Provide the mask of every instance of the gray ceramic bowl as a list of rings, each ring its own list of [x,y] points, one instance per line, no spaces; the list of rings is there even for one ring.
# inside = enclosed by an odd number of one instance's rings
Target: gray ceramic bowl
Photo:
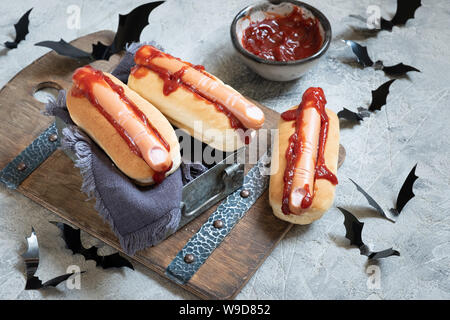
[[[315,8],[303,2],[292,0],[285,0],[277,4],[273,4],[267,1],[246,7],[237,14],[232,23],[231,28],[231,37],[233,45],[245,64],[259,75],[267,79],[275,81],[289,81],[299,78],[304,74],[318,62],[320,57],[326,52],[330,44],[332,36],[331,25],[325,15]],[[242,47],[242,40],[243,32],[251,22],[260,21],[265,18],[264,12],[274,12],[278,14],[285,15],[289,14],[292,10],[293,5],[301,8],[304,14],[308,16],[312,15],[318,19],[320,23],[320,30],[322,34],[323,43],[318,52],[311,56],[300,60],[286,61],[287,62],[279,61],[267,60],[253,54]]]

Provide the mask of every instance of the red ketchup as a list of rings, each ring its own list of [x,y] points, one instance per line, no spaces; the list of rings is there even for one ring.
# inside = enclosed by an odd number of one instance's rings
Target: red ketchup
[[[228,118],[233,129],[241,129],[246,130],[242,123],[223,105],[217,101],[211,99],[198,90],[193,86],[183,82],[182,77],[187,67],[184,67],[174,73],[169,72],[168,70],[157,65],[151,62],[153,59],[161,56],[172,59],[176,59],[201,72],[208,77],[213,78],[211,75],[206,72],[204,67],[200,65],[193,65],[189,63],[153,48],[151,49],[150,54],[146,54],[143,50],[138,50],[135,55],[135,61],[140,61],[141,63],[132,68],[131,72],[135,78],[139,78],[143,77],[147,74],[148,70],[155,72],[164,83],[163,89],[163,93],[167,96],[176,90],[180,87],[183,87],[193,92],[196,97],[203,100],[208,103],[214,105],[217,110],[225,114]],[[246,138],[245,142],[248,143],[248,139]]]
[[[114,83],[110,78],[105,75],[100,71],[95,69],[90,66],[87,66],[76,70],[72,78],[73,78],[74,86],[71,91],[72,96],[77,97],[84,97],[88,99],[91,104],[95,106],[97,110],[101,113],[116,130],[127,144],[132,152],[143,159],[142,155],[139,149],[122,126],[108,113],[106,111],[98,102],[93,93],[92,87],[94,83],[105,81],[110,86],[112,90],[118,94],[120,98],[135,115],[155,136],[168,151],[170,151],[170,146],[151,123],[143,112],[125,95],[123,87]],[[165,176],[165,173],[171,169],[172,165],[164,172],[155,172],[153,178],[156,183],[161,183]],[[93,72],[85,72],[83,68],[87,68]]]
[[[291,213],[289,209],[289,196],[291,192],[293,178],[296,160],[301,153],[301,146],[304,142],[300,133],[301,129],[299,126],[302,121],[299,119],[301,115],[301,111],[308,101],[314,101],[313,106],[317,111],[321,118],[321,124],[317,157],[314,180],[325,179],[329,181],[334,185],[338,184],[337,177],[326,167],[324,155],[328,131],[329,121],[325,108],[326,100],[322,89],[313,87],[306,90],[302,97],[302,101],[297,109],[287,111],[281,114],[281,118],[285,121],[294,121],[295,131],[290,137],[288,146],[285,153],[286,161],[286,166],[283,179],[284,185],[282,203],[282,212],[287,215]],[[309,208],[314,197],[314,190],[310,190],[308,185],[306,185],[307,193],[302,201],[301,206],[304,209]]]
[[[316,17],[306,18],[303,16],[302,9],[294,5],[292,12],[285,16],[280,15],[273,13],[266,13],[267,18],[258,22],[252,22],[244,31],[242,42],[243,47],[248,51],[266,60],[279,61],[287,61],[298,60],[309,57],[318,52],[324,42],[320,30],[320,23]]]

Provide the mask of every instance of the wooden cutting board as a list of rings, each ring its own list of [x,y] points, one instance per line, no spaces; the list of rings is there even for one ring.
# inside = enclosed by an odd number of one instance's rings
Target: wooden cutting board
[[[268,202],[268,192],[266,191],[207,260],[194,276],[183,287],[201,298],[208,299],[233,299],[288,231],[292,225],[274,217]],[[50,52],[35,61],[20,72],[3,87],[0,92],[0,171],[53,122],[53,118],[44,116],[40,113],[45,105],[34,98],[33,93],[42,87],[69,88],[73,71],[84,63]],[[119,243],[109,226],[94,209],[94,200],[86,201],[86,197],[80,190],[82,179],[79,171],[62,151],[57,150],[20,185],[17,190],[76,226],[113,247],[121,251]],[[216,205],[158,245],[138,252],[131,258],[162,275],[167,267],[184,245],[200,228],[214,210]],[[114,35],[113,31],[100,31],[74,40],[72,44],[83,50],[90,51],[93,43],[100,41],[106,44],[112,43]],[[96,61],[91,65],[104,71],[112,71],[122,56],[114,55],[107,61]],[[268,108],[262,106],[266,116],[265,128],[275,128],[280,115]]]

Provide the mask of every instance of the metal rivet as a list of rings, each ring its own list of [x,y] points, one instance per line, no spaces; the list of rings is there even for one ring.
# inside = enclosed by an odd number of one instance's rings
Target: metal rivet
[[[247,198],[250,194],[250,192],[248,190],[244,189],[240,192],[240,196],[243,198]]]
[[[184,258],[184,261],[189,264],[193,262],[194,262],[195,258],[193,254],[186,254]]]
[[[48,140],[51,142],[55,142],[58,138],[57,134],[55,133],[52,134],[48,136]]]
[[[222,220],[216,220],[215,222],[214,220],[213,226],[218,229],[219,229],[223,228],[224,224]]]
[[[22,171],[26,169],[27,167],[25,163],[23,162],[19,163],[17,166],[17,170]]]

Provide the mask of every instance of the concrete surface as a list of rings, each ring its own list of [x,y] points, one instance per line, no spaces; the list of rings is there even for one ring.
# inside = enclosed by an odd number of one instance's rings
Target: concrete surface
[[[229,36],[229,25],[237,12],[251,1],[185,0],[168,2],[154,11],[141,39],[158,41],[171,54],[202,65],[244,94],[278,111],[298,103],[304,90],[310,86],[321,86],[325,91],[330,109],[337,111],[344,107],[354,110],[370,103],[371,91],[387,80],[382,71],[358,68],[349,49],[342,43],[341,38],[359,40],[368,47],[373,58],[383,60],[387,65],[402,62],[418,67],[423,73],[410,73],[410,77],[395,82],[385,107],[358,126],[341,128],[341,142],[347,150],[347,158],[340,170],[335,204],[348,208],[365,222],[363,237],[376,251],[394,246],[402,255],[371,263],[354,248],[348,248],[341,212],[334,208],[312,226],[295,226],[251,279],[237,298],[246,299],[450,299],[450,250],[449,185],[450,181],[449,146],[450,62],[447,55],[450,49],[450,6],[447,0],[423,0],[423,5],[407,25],[365,40],[357,30],[363,23],[348,17],[351,13],[364,15],[368,5],[380,5],[383,16],[390,17],[395,10],[395,0],[333,1],[308,0],[332,21],[334,40],[327,54],[315,69],[299,80],[287,83],[275,83],[261,79],[244,66],[233,51]],[[0,189],[0,299],[174,299],[195,298],[191,294],[136,263],[136,270],[103,270],[66,250],[56,228],[47,221],[57,219],[55,215],[16,192],[8,190],[2,185]],[[13,22],[32,6],[30,33],[15,51],[0,50],[0,87],[19,71],[49,50],[32,45],[38,41],[63,38],[68,41],[93,31],[116,28],[118,13],[126,13],[144,1],[118,0],[110,1],[50,0],[44,1],[2,1],[0,9],[0,43],[10,40],[14,33]],[[38,274],[43,280],[64,273],[67,266],[75,264],[88,271],[81,279],[81,290],[69,290],[65,286],[41,291],[24,291],[24,267],[20,255],[25,249],[24,237],[29,234],[32,225],[36,228],[40,242],[41,262]],[[396,224],[376,217],[348,179],[353,178],[387,208],[391,207],[402,183],[414,163],[418,163],[417,173],[420,178],[415,185],[416,196],[405,208]],[[66,25],[68,6],[73,4],[81,9],[80,30],[68,29]],[[99,243],[94,239],[83,235],[86,244]],[[112,251],[108,246],[102,246],[105,253]]]

